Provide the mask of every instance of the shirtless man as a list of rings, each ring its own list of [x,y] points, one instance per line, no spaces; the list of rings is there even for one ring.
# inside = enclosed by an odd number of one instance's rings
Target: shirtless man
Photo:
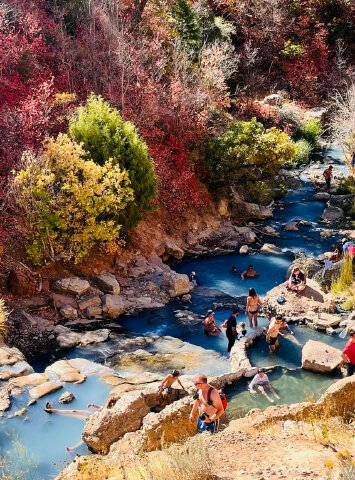
[[[279,346],[279,344],[278,337],[280,333],[280,329],[285,327],[283,320],[282,315],[276,315],[276,318],[272,320],[271,321],[267,331],[266,340],[270,347],[270,352],[275,352],[277,347]]]
[[[247,269],[241,274],[241,279],[244,280],[247,278],[253,278],[259,276],[259,274],[254,270],[253,265],[249,265]]]
[[[172,385],[173,385],[176,380],[181,387],[185,392],[185,389],[182,384],[179,378],[178,378],[180,374],[177,370],[173,370],[170,374],[165,377],[160,386],[158,392],[164,399],[167,397],[171,390]]]
[[[190,414],[190,423],[194,423],[196,411],[198,412],[197,429],[197,433],[201,433],[206,431],[210,433],[216,433],[217,421],[224,412],[223,404],[222,403],[219,392],[207,383],[207,378],[205,374],[197,374],[194,379],[194,383],[198,391],[198,397],[195,401]]]

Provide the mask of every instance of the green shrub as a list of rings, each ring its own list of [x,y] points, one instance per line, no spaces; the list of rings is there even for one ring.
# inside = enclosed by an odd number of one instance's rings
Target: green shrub
[[[78,142],[83,144],[84,149],[89,153],[89,157],[98,165],[103,166],[111,159],[113,166],[117,165],[127,172],[134,195],[134,199],[126,204],[125,208],[121,212],[118,220],[114,218],[121,225],[126,233],[140,222],[142,212],[149,209],[157,189],[157,178],[155,174],[153,162],[149,156],[147,146],[139,137],[134,125],[130,122],[124,122],[117,110],[112,108],[103,98],[92,94],[88,99],[86,105],[80,108],[78,114],[70,120],[69,135]]]
[[[349,175],[343,179],[341,179],[340,183],[337,189],[337,194],[355,194],[355,177],[351,175]]]
[[[255,181],[253,182],[247,182],[245,185],[248,197],[248,201],[261,204],[262,205],[266,205],[270,204],[274,200],[278,200],[282,199],[287,192],[286,186],[282,183],[277,182],[273,181]]]
[[[323,132],[322,126],[320,120],[316,118],[310,118],[297,129],[295,136],[295,140],[306,140],[314,149],[318,145],[319,139]]]
[[[296,153],[294,158],[291,163],[292,166],[297,167],[301,165],[307,164],[309,160],[309,157],[312,151],[312,147],[308,141],[306,140],[301,139],[296,142]]]
[[[176,4],[172,12],[175,23],[178,36],[184,48],[192,54],[193,60],[197,60],[199,52],[202,46],[202,33],[198,18],[192,4],[189,0],[177,0]]]
[[[355,301],[355,298],[349,298],[342,304],[342,308],[347,311],[349,311],[353,310],[354,305]]]
[[[41,264],[48,258],[54,260],[59,256],[78,261],[87,255],[93,246],[99,242],[111,243],[117,240],[122,226],[115,220],[133,198],[127,173],[121,170],[118,164],[114,165],[110,159],[99,165],[89,159],[82,147],[66,135],[60,134],[56,140],[48,139],[43,156],[36,158],[29,155],[25,156],[23,168],[14,176],[15,195],[18,207],[25,214],[31,238],[27,251],[34,264]]]
[[[211,188],[216,194],[216,190],[240,183],[244,185],[249,182],[266,181],[272,179],[284,164],[294,158],[296,151],[296,146],[289,136],[276,128],[266,129],[254,118],[250,121],[231,122],[227,131],[220,136],[212,138],[207,142],[205,164],[207,172],[206,180]]]

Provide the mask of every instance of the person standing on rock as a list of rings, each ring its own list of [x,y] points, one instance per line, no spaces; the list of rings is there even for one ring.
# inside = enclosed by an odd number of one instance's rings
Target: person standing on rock
[[[235,341],[238,336],[236,319],[239,314],[239,309],[235,308],[233,311],[232,315],[223,323],[222,327],[226,328],[226,334],[228,341],[228,347],[227,349],[229,353],[234,345]]]
[[[178,370],[173,370],[170,374],[165,377],[160,386],[158,390],[158,393],[165,399],[171,391],[172,389],[172,385],[176,382],[180,385],[183,391],[186,391],[181,382],[179,378],[180,374]]]
[[[325,178],[326,184],[326,188],[328,192],[330,191],[331,177],[332,179],[333,173],[333,167],[331,164],[323,173],[323,177]]]
[[[258,314],[258,305],[262,306],[263,304],[256,292],[254,288],[250,288],[249,291],[249,295],[247,299],[246,310],[246,314],[248,315],[250,328],[253,328],[253,319],[254,321],[254,326],[257,327],[258,325],[258,320],[257,322]]]
[[[266,387],[274,394],[277,399],[281,399],[280,398],[271,384],[268,377],[265,373],[265,371],[263,368],[259,368],[257,373],[254,377],[249,386],[249,390],[252,395],[256,395],[256,391],[254,390],[254,386],[258,386],[257,387],[261,394],[267,398],[271,403],[274,403],[274,401],[267,393],[264,388],[265,387]]]
[[[210,433],[215,433],[218,426],[218,420],[224,412],[224,409],[220,395],[217,390],[207,383],[207,376],[204,374],[197,374],[194,379],[194,383],[198,391],[197,396],[190,414],[190,423],[194,423],[196,412],[198,412],[197,427],[197,433],[209,432]]]
[[[346,364],[347,376],[350,376],[354,375],[355,371],[355,330],[350,330],[349,334],[350,338],[347,342],[345,347],[342,353],[342,357],[343,359]]]

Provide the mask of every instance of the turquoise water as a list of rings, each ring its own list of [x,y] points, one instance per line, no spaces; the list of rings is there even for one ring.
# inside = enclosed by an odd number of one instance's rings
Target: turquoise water
[[[323,211],[325,203],[312,201],[313,189],[305,175],[300,175],[304,182],[301,187],[288,193],[282,202],[274,209],[274,218],[268,223],[280,232],[280,238],[264,237],[263,242],[273,243],[292,252],[281,255],[260,255],[242,256],[238,254],[191,259],[187,259],[177,265],[176,270],[183,273],[197,272],[202,287],[192,291],[192,304],[175,301],[163,308],[145,312],[135,316],[124,316],[119,318],[119,322],[126,327],[128,335],[132,337],[158,335],[175,337],[187,342],[184,348],[193,352],[196,347],[202,347],[201,362],[207,374],[225,373],[229,367],[226,338],[224,332],[219,337],[210,337],[203,334],[202,318],[200,323],[185,324],[176,315],[177,311],[187,308],[201,317],[216,303],[233,302],[242,305],[250,287],[254,287],[262,298],[272,288],[285,280],[287,269],[294,257],[292,253],[299,252],[318,254],[330,249],[338,241],[336,236],[325,240],[320,238],[316,223]],[[60,408],[86,408],[87,403],[103,404],[112,388],[96,376],[91,376],[81,385],[66,384],[63,389],[73,392],[77,398],[73,403],[60,407],[57,401],[61,391],[45,397],[29,408],[27,422],[23,418],[0,418],[0,453],[18,461],[19,449],[12,445],[12,439],[18,438],[27,451],[30,458],[37,465],[26,478],[33,480],[53,478],[63,466],[74,458],[74,454],[65,452],[65,446],[75,445],[80,439],[84,422],[80,419],[57,415],[48,415],[42,410],[48,400]],[[279,351],[271,355],[264,337],[247,351],[251,362],[255,366],[278,366],[268,375],[281,397],[279,403],[295,403],[310,398],[318,398],[338,376],[326,376],[304,371],[300,368],[302,347],[308,339],[319,340],[339,348],[343,347],[344,341],[337,335],[331,336],[300,326],[291,325],[295,337],[281,338]],[[119,374],[130,374],[129,367],[121,368],[117,353],[121,348],[121,337],[117,336],[106,343],[63,352],[67,358],[82,357],[114,367]],[[227,389],[229,418],[237,418],[253,408],[264,408],[270,404],[259,394],[253,398],[247,390],[248,381],[243,378],[238,384]],[[283,223],[300,218],[313,222],[313,227],[300,227],[299,232],[286,232],[282,230]],[[259,274],[259,278],[242,281],[239,274],[251,263]],[[26,406],[29,397],[25,394],[13,399],[11,409],[6,415]],[[220,326],[230,314],[230,309],[215,310],[215,319]],[[345,171],[339,151],[332,148],[331,152],[338,171]],[[33,365],[37,371],[43,371],[49,362],[49,358],[38,358]],[[194,367],[190,365],[182,369],[182,373],[195,373]],[[162,375],[172,368],[169,364],[159,366]],[[245,321],[249,330],[246,315],[242,312],[237,321]],[[86,447],[81,446],[75,453],[88,454]],[[239,275],[232,275],[231,269],[233,265],[237,266]],[[266,326],[266,319],[260,318],[260,326]],[[131,373],[138,371],[133,367]]]

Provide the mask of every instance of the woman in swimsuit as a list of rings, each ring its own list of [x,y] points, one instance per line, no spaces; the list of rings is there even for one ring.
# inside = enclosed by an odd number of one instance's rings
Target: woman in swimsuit
[[[249,324],[252,329],[253,325],[253,319],[256,327],[258,326],[257,315],[258,317],[258,305],[262,306],[263,304],[256,292],[254,288],[250,288],[249,291],[249,295],[247,299],[246,309],[246,313],[248,316],[249,320]]]

